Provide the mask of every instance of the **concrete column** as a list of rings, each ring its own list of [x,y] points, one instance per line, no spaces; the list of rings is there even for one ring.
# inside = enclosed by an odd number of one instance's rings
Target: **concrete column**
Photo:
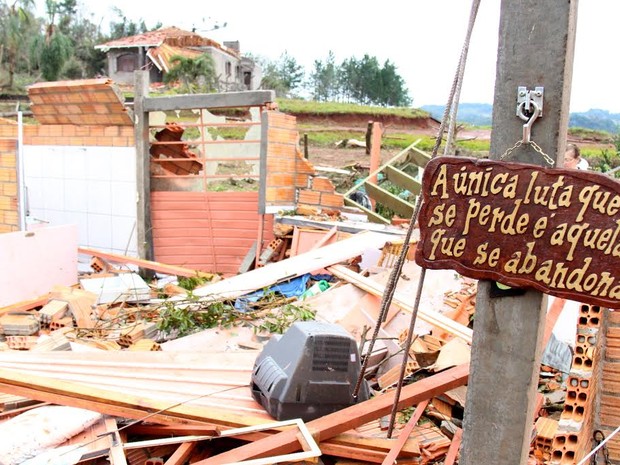
[[[526,464],[533,425],[534,405],[542,349],[541,342],[546,312],[546,296],[536,291],[528,291],[522,296],[490,297],[492,282],[480,282],[477,297],[470,378],[466,403],[460,465],[501,464]],[[544,86],[544,115],[533,125],[532,138],[543,151],[562,163],[567,131],[577,10],[577,0],[502,0],[491,143],[491,158],[498,159],[522,137],[523,121],[516,117],[517,89],[521,85],[533,90],[537,86]],[[516,149],[508,160],[543,165],[545,160],[530,144]]]
[[[137,246],[140,259],[153,260],[153,251],[152,228],[150,205],[150,172],[149,113],[144,110],[143,101],[149,95],[149,78],[148,71],[136,71],[134,75],[135,79],[134,107],[135,131],[137,191]]]

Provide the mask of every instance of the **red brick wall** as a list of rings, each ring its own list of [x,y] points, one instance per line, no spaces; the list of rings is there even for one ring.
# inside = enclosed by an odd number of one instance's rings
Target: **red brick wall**
[[[133,126],[85,126],[63,125],[24,125],[24,145],[55,145],[78,146],[108,146],[127,147],[134,146],[134,130]],[[4,124],[0,121],[0,137],[17,137],[17,124]]]
[[[17,139],[9,138],[0,138],[0,233],[6,232],[10,232],[19,230],[17,191],[17,170],[16,165]]]
[[[266,205],[270,206],[301,205],[309,205],[319,208],[339,208],[344,206],[343,198],[341,194],[336,193],[334,187],[328,178],[318,176],[311,163],[304,158],[298,146],[299,135],[296,124],[296,117],[275,111],[268,111],[268,118],[266,180]]]

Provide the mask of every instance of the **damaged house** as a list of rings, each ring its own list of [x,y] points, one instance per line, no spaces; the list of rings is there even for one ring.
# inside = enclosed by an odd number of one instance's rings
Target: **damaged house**
[[[150,82],[161,82],[164,76],[171,68],[171,58],[175,56],[183,56],[187,58],[195,58],[207,52],[212,58],[221,91],[233,91],[254,90],[259,87],[262,76],[260,66],[250,58],[242,55],[238,41],[219,43],[193,32],[185,31],[175,27],[168,27],[132,36],[123,38],[97,45],[95,48],[104,51],[107,56],[107,75],[115,82],[121,84],[132,84],[134,70],[148,70]]]

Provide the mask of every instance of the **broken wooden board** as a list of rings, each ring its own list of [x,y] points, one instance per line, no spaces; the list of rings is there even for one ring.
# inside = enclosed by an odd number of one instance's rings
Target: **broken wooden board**
[[[429,400],[427,399],[418,404],[415,410],[405,426],[399,433],[398,439],[382,463],[382,465],[391,465],[395,463],[398,456],[413,429],[417,424],[429,402]]]
[[[136,266],[165,274],[188,277],[201,277],[215,280],[220,279],[218,275],[173,265],[166,264],[117,254],[110,253],[86,247],[78,247],[78,252],[82,254],[88,255],[105,259],[111,262],[119,264],[131,264]]]
[[[20,312],[30,310],[45,305],[49,301],[50,297],[48,293],[46,294],[35,298],[19,302],[6,306],[0,308],[0,315],[12,312]]]
[[[424,199],[419,218],[421,237],[416,252],[416,261],[420,266],[433,269],[453,269],[470,278],[497,281],[509,286],[532,288],[554,296],[612,308],[620,308],[620,223],[617,219],[620,208],[620,185],[614,179],[599,173],[577,170],[542,168],[536,165],[459,157],[439,157],[430,161],[424,170],[423,187]]]
[[[267,287],[340,262],[363,254],[369,250],[378,250],[394,236],[372,232],[364,232],[343,240],[275,263],[211,284],[197,288],[193,291],[194,295],[201,297],[209,297],[215,299],[231,299],[253,291]]]

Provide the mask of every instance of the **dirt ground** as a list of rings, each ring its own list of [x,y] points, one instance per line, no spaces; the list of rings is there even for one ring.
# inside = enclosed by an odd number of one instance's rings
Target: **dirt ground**
[[[346,169],[352,166],[369,167],[370,156],[366,154],[365,148],[351,146],[343,147],[320,147],[311,145],[308,150],[309,160],[313,165]],[[349,131],[364,134],[373,116],[357,115],[335,115],[328,118],[311,117],[297,115],[298,124],[303,125],[306,131],[318,130]],[[414,120],[408,119],[383,117],[380,121],[383,125],[385,133],[391,132],[401,134],[408,134],[433,137],[437,134],[439,126],[438,122],[430,118]],[[477,129],[466,131],[460,131],[458,137],[462,139],[469,139],[488,140],[490,136],[490,129]],[[399,153],[401,149],[382,149],[382,162],[384,163]]]
[[[308,151],[309,155],[309,161],[316,166],[320,166],[346,169],[352,166],[369,167],[370,157],[366,153],[364,148],[354,147],[339,148],[335,147],[324,147],[310,146]],[[312,118],[297,115],[298,124],[303,124],[309,130],[323,130],[328,129],[341,131],[352,131],[364,133],[372,117],[363,115],[343,115],[326,118]],[[392,120],[384,118],[381,122],[384,126],[386,132],[392,131],[401,134],[407,134],[424,135],[434,137],[438,134],[439,123],[431,119],[415,121],[396,118]],[[458,139],[490,140],[491,134],[491,128],[471,128],[458,131]],[[581,139],[569,136],[568,142],[576,143],[583,149],[610,149],[614,146],[608,142],[594,139]],[[386,162],[398,153],[399,149],[382,149],[382,163]]]

